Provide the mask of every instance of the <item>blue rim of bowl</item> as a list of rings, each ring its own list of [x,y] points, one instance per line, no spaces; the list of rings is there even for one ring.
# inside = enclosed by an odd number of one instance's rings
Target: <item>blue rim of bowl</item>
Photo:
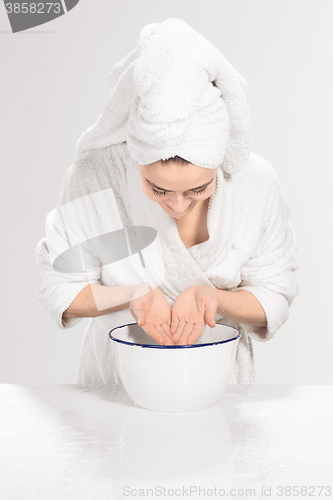
[[[230,342],[239,339],[241,335],[240,331],[234,327],[227,325],[220,325],[222,326],[226,326],[235,330],[238,334],[234,337],[229,339],[216,342],[205,343],[201,344],[183,345],[161,345],[141,344],[130,342],[125,341],[115,338],[112,334],[112,332],[120,328],[124,328],[124,327],[138,324],[135,321],[134,323],[127,324],[116,327],[109,332],[110,339],[116,342],[127,345],[140,347],[147,348],[170,349],[176,349],[193,348],[207,346],[216,345]]]

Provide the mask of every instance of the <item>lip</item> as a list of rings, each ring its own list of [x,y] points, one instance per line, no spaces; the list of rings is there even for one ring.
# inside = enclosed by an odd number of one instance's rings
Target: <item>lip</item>
[[[189,205],[185,211],[178,213],[180,212],[175,212],[172,208],[165,203],[165,204],[167,207],[168,208],[178,215],[180,215],[184,213],[192,206],[193,202],[193,200],[190,205]]]

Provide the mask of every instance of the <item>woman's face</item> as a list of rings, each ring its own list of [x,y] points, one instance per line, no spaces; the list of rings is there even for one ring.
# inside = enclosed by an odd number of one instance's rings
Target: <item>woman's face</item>
[[[215,190],[217,169],[208,169],[192,164],[180,164],[175,162],[171,162],[164,164],[160,161],[147,165],[142,165],[138,164],[139,171],[142,181],[142,189],[145,195],[151,200],[157,203],[171,216],[177,219],[180,219],[192,211],[194,207],[210,197]]]

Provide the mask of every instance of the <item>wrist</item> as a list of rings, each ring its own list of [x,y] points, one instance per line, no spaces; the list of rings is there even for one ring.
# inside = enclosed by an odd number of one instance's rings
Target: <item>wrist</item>
[[[230,292],[216,288],[214,288],[215,296],[218,304],[216,312],[219,315],[224,317],[228,317],[229,308],[228,305],[230,300],[230,297],[228,296]],[[232,297],[231,297],[232,300],[234,298]]]
[[[145,294],[149,291],[147,285],[138,285],[110,286],[100,285],[102,286],[96,287],[92,290],[95,304],[95,309],[93,315],[95,317],[129,308],[132,300]]]
[[[217,289],[215,289],[215,294],[218,302],[217,313],[222,316],[236,321],[241,323],[253,325],[251,326],[267,327],[267,321],[265,312],[260,303],[252,293],[246,290],[229,291]]]
[[[145,284],[140,284],[136,285],[132,285],[131,287],[129,287],[131,290],[130,296],[130,300],[133,300],[149,293],[152,289],[149,285]]]

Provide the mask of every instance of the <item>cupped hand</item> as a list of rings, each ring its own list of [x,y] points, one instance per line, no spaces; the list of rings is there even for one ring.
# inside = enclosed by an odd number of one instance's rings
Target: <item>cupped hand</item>
[[[145,332],[157,342],[162,345],[174,345],[170,332],[171,316],[171,308],[164,294],[157,288],[148,287],[147,285],[142,285],[142,287],[136,287],[129,308],[132,315],[140,327],[142,327]]]
[[[214,288],[206,285],[200,285],[185,289],[177,298],[174,303],[172,309],[172,318],[170,332],[171,332],[173,341],[179,345],[189,345],[194,344],[203,332],[206,323],[211,327],[215,326],[214,316],[218,306],[218,303]]]

